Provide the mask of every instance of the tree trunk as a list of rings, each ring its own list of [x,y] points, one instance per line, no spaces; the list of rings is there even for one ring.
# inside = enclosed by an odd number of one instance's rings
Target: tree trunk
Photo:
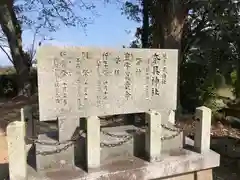
[[[12,56],[13,64],[15,68],[17,73],[18,93],[19,95],[23,95],[29,97],[31,94],[31,85],[29,77],[30,71],[30,65],[29,60],[25,54],[22,47],[22,38],[21,36],[22,34],[19,22],[17,19],[16,15],[13,8],[13,1],[9,0],[3,0],[0,4],[0,24],[3,31],[3,32],[7,38],[10,50]]]
[[[152,10],[152,18],[154,30],[157,31],[152,35],[157,37],[153,37],[153,44],[154,48],[169,49],[179,49],[178,70],[177,103],[177,115],[181,109],[180,96],[180,66],[182,62],[182,45],[181,47],[184,24],[188,14],[188,10],[182,0],[164,0],[162,1],[156,1],[156,3],[153,9]]]
[[[143,15],[143,19],[142,34],[142,39],[141,37],[142,44],[142,48],[149,48],[149,0],[143,0],[142,3],[143,9],[142,13]]]

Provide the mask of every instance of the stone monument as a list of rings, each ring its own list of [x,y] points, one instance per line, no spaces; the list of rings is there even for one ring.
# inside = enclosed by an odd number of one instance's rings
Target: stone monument
[[[164,178],[211,168],[219,165],[219,156],[208,148],[210,143],[204,144],[203,138],[209,143],[210,133],[211,111],[207,108],[199,108],[196,113],[200,118],[198,132],[196,132],[195,149],[198,153],[184,149],[183,145],[190,140],[184,137],[182,131],[174,126],[174,113],[176,109],[177,97],[178,50],[146,49],[119,49],[76,47],[65,47],[43,46],[38,51],[37,56],[40,122],[48,122],[57,121],[58,125],[57,139],[52,138],[48,133],[37,133],[34,142],[36,157],[36,171],[29,178],[45,177],[50,179],[59,178],[60,173],[62,179],[149,179]],[[134,126],[126,126],[107,128],[100,128],[101,124],[99,117],[110,115],[128,114],[130,113],[145,113],[146,129],[140,129]],[[86,125],[82,131],[84,135],[80,134],[79,128],[82,122],[84,117]],[[76,167],[76,156],[80,156],[81,166]],[[123,140],[113,144],[109,137]],[[212,157],[214,161],[209,161],[208,155]],[[191,141],[186,143],[192,145]]]

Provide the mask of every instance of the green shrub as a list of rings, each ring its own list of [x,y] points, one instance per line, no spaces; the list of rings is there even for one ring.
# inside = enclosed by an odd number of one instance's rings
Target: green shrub
[[[11,69],[9,71],[7,70],[0,74],[0,98],[11,98],[17,96],[18,92],[17,75],[15,70]],[[32,68],[30,72],[30,80],[32,87],[32,93],[35,93],[37,90],[37,70]]]
[[[0,75],[0,97],[5,98],[13,97],[17,95],[17,87],[16,74],[2,74],[4,75]]]

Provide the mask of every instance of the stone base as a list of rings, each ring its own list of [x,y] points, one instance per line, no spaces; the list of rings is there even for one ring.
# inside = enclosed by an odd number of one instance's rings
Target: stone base
[[[144,131],[137,133],[135,132],[139,129],[132,125],[125,125],[127,126],[110,127],[102,128],[103,131],[111,134],[120,135],[132,135],[133,139],[123,144],[124,145],[108,148],[110,147],[105,147],[101,148],[101,163],[109,163],[123,159],[131,158],[133,156],[144,158],[145,154],[145,135]],[[58,153],[54,153],[49,155],[40,155],[42,154],[36,156],[36,166],[38,170],[63,168],[66,166],[74,166],[76,163],[82,166],[85,166],[86,160],[85,158],[86,154],[86,138],[83,134],[79,141],[75,145],[68,148]],[[176,151],[182,148],[183,144],[182,140],[183,136],[181,132],[179,135],[172,139],[163,141],[161,150],[163,154],[168,154],[172,150]],[[63,149],[65,145],[55,146],[50,146],[36,143],[36,151],[40,152],[53,151],[57,149]],[[111,137],[102,133],[101,134],[101,141],[110,144],[115,144],[123,139]],[[55,143],[53,142],[58,142],[50,137],[50,135],[56,139],[56,131],[47,136],[46,134],[40,134],[38,137],[39,140]],[[161,136],[170,136],[176,133],[163,129]],[[167,126],[171,128],[175,128],[169,123]],[[159,139],[160,142],[160,136]]]
[[[101,162],[112,162],[113,158],[116,162],[117,159],[121,160],[122,158],[133,157],[131,156],[144,157],[145,155],[145,132],[141,131],[137,133],[135,132],[139,129],[132,125],[125,125],[127,126],[110,127],[106,128],[102,128],[103,131],[111,134],[120,135],[133,135],[133,139],[132,139],[126,143],[120,146],[110,148],[106,147],[102,148],[101,151]],[[181,132],[179,135],[169,140],[165,140],[162,144],[161,153],[167,154],[168,153],[172,150],[176,151],[183,148],[183,135]],[[112,144],[119,142],[122,139],[119,139],[107,136],[108,135],[101,134],[101,141]],[[164,129],[163,128],[161,137],[166,136],[170,136],[176,134],[176,132],[172,132]],[[170,122],[167,126],[171,128],[174,128],[172,124]],[[159,140],[160,142],[160,138],[159,136]]]
[[[48,145],[44,145],[36,143],[35,147],[36,149],[36,167],[38,170],[51,169],[56,169],[70,167],[74,167],[75,162],[74,151],[74,145],[71,146],[65,149],[65,146],[66,148],[68,144],[59,145],[59,146]],[[52,143],[56,143],[57,141],[51,138],[44,134],[42,134],[38,136],[39,141],[43,141]],[[59,150],[59,152],[56,151]]]
[[[160,179],[163,180],[211,180],[213,179],[212,176],[213,178],[212,173],[212,169],[207,169],[209,170],[204,170],[191,173],[175,176],[167,178]],[[157,180],[161,180],[159,179],[154,179]]]
[[[219,166],[220,162],[220,155],[210,150],[204,154],[200,154],[186,149],[182,149],[184,150],[173,151],[168,154],[163,154],[163,160],[159,162],[150,163],[139,158],[135,157],[127,158],[116,161],[102,163],[101,167],[97,169],[92,169],[89,173],[79,168],[67,168],[59,170],[36,172],[33,168],[29,167],[28,172],[28,180],[43,180],[41,179],[52,180],[90,180],[101,180],[125,180],[129,179],[134,180],[160,179],[179,180],[195,180],[198,176],[197,180],[210,180],[211,176],[207,176],[210,178],[199,172],[206,169],[210,169]],[[185,142],[191,149],[193,142],[188,137]],[[176,178],[181,178],[182,174],[187,174],[185,177],[186,179],[173,179],[177,176],[180,176]],[[194,172],[194,177],[187,173],[191,173]]]

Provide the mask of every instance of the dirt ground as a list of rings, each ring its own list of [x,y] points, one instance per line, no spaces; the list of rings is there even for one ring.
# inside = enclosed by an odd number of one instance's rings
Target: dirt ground
[[[214,151],[218,152],[221,156],[221,163],[220,167],[214,169],[213,174],[215,180],[240,180],[240,130],[232,128],[226,125],[224,125],[219,122],[212,125],[212,130],[211,147]],[[31,99],[27,99],[22,97],[18,97],[10,101],[3,103],[0,102],[0,159],[0,180],[7,180],[8,170],[8,162],[7,143],[6,136],[5,131],[6,133],[6,127],[9,122],[20,119],[20,108],[27,104],[33,104],[37,101],[37,97],[32,97]],[[194,135],[194,131],[195,123],[191,118],[191,116],[185,116],[182,120],[177,122],[177,125],[184,129],[188,131],[190,135]]]

